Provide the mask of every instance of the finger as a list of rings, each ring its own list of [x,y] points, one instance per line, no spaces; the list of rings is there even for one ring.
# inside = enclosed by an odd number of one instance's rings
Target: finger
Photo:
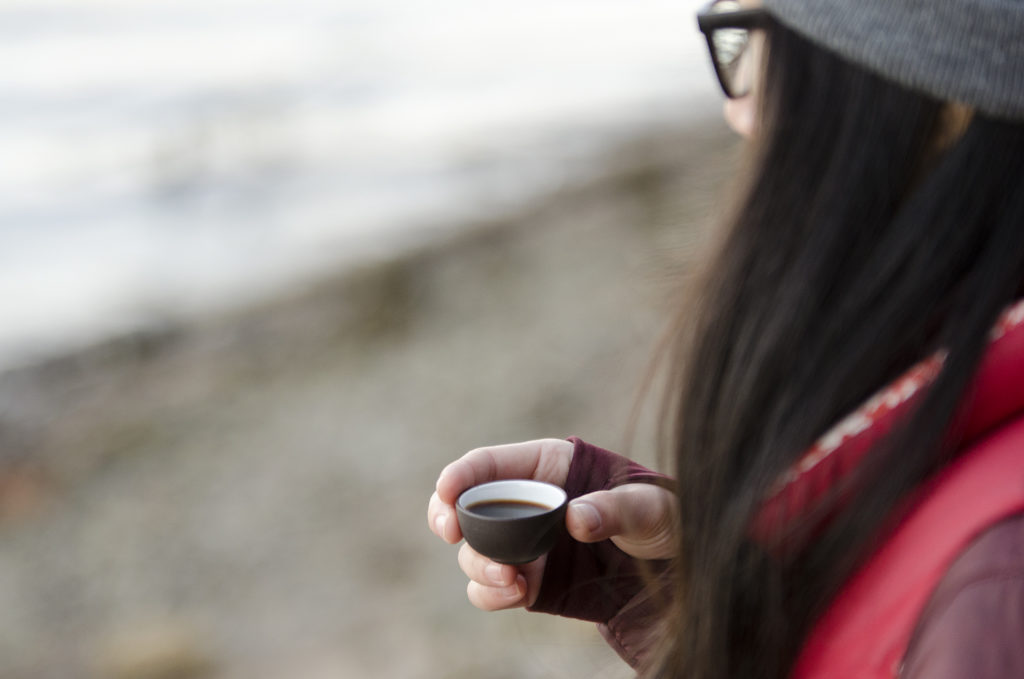
[[[573,442],[557,439],[540,440],[475,449],[449,465],[441,472],[436,485],[436,491],[442,502],[453,505],[462,491],[478,484],[501,479],[528,478],[547,482],[561,486],[565,483],[574,447]]]
[[[518,566],[519,571],[525,578],[527,590],[523,603],[527,606],[533,606],[537,600],[539,596],[546,564],[547,554],[534,561]]]
[[[527,590],[526,579],[521,575],[516,578],[515,583],[508,587],[487,587],[471,580],[467,587],[467,596],[470,602],[476,607],[486,611],[494,611],[522,607],[526,605],[525,599]]]
[[[582,542],[594,542],[610,538],[622,549],[633,556],[646,559],[671,557],[674,553],[676,541],[675,498],[671,491],[651,484],[635,483],[626,485],[607,491],[600,491],[577,498],[570,503],[567,513],[567,528],[573,537]]]
[[[514,566],[497,563],[473,550],[468,544],[463,544],[459,551],[458,562],[461,569],[471,581],[489,587],[509,587],[515,584],[519,572]]]
[[[462,537],[456,514],[452,507],[441,501],[436,491],[431,497],[428,506],[427,518],[430,529],[443,540],[450,544],[458,542]]]

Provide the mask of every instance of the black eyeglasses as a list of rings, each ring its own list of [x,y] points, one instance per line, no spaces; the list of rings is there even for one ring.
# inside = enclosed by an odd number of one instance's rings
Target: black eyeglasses
[[[705,35],[717,77],[726,96],[730,98],[742,97],[750,91],[755,75],[749,48],[752,30],[768,26],[768,14],[763,8],[744,8],[735,0],[715,0],[697,14],[699,30]]]

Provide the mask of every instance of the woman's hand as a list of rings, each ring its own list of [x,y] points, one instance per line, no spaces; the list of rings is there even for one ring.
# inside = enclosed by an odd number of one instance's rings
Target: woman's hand
[[[643,559],[666,558],[672,555],[675,537],[674,524],[674,497],[670,491],[652,484],[636,483],[585,495],[570,502],[566,517],[567,530],[573,538],[582,542],[595,542],[609,538],[627,554]],[[428,507],[428,522],[432,531],[448,543],[454,544],[462,538],[453,505],[462,491],[479,484],[500,479],[526,478],[564,486],[572,459],[574,444],[566,440],[544,439],[534,441],[475,449],[446,467],[440,474]],[[467,591],[470,603],[484,610],[498,610],[532,605],[537,600],[547,557],[517,567],[495,563],[464,544],[460,549],[458,560],[460,567],[470,580]]]

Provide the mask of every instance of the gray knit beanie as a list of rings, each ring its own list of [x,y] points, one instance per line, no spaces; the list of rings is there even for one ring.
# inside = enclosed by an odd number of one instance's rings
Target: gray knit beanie
[[[893,81],[943,100],[960,102],[995,117],[1024,120],[1024,0],[764,0],[764,5],[780,22],[822,46]]]

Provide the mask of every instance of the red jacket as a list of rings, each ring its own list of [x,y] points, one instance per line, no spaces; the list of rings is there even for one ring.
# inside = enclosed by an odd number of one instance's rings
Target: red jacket
[[[794,673],[795,679],[851,679],[892,678],[900,675],[902,665],[921,614],[952,564],[975,540],[998,522],[1024,512],[1024,331],[1018,307],[1003,319],[980,367],[963,412],[966,429],[966,445],[956,460],[918,492],[909,511],[894,533],[842,589],[805,644]]]
[[[809,637],[793,672],[798,679],[896,677],[913,639],[921,648],[943,647],[946,635],[962,638],[963,623],[976,625],[980,621],[960,620],[948,625],[948,611],[925,609],[938,587],[941,594],[963,598],[968,615],[989,616],[980,595],[962,596],[958,591],[975,584],[975,573],[986,573],[995,553],[1006,567],[987,581],[999,583],[1015,578],[1018,595],[1024,592],[1024,544],[1009,557],[978,537],[1008,517],[1024,528],[1024,304],[1019,304],[1002,317],[962,411],[965,446],[958,459],[920,490],[892,536],[849,581]],[[567,539],[549,556],[543,586],[533,609],[597,621],[606,639],[634,666],[641,664],[650,649],[653,607],[631,560],[608,543],[585,546]],[[900,416],[942,364],[940,358],[923,362],[837,425],[800,460],[775,495],[765,503],[763,528],[798,511],[825,489],[825,479],[854,467],[860,457]],[[571,497],[633,481],[655,482],[660,478],[626,459],[577,440],[566,488]],[[908,676],[983,676],[979,671],[955,672],[956,657],[943,661],[939,673],[924,659],[915,658]],[[1024,630],[1024,608],[1014,628],[989,631],[988,638]],[[577,583],[605,582],[603,593],[591,586],[581,593]],[[919,625],[924,611],[943,624]],[[1001,540],[1016,540],[1024,531],[1003,531]],[[1024,661],[1024,652],[1002,668]],[[951,568],[959,578],[948,584]],[[988,676],[1000,676],[999,664]]]

